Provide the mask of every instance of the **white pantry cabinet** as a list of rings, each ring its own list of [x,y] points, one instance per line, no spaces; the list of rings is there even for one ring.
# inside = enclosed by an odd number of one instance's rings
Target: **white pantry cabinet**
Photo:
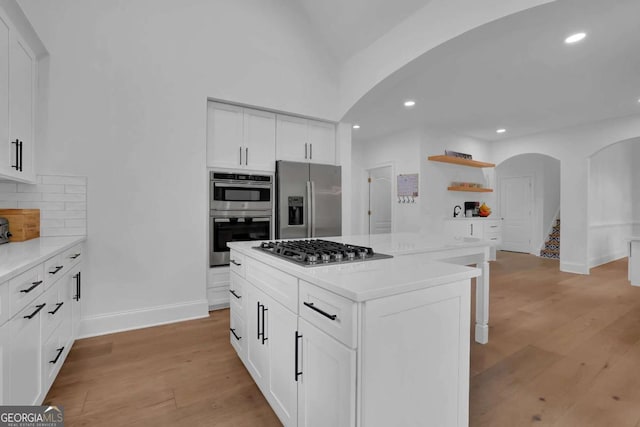
[[[274,113],[215,102],[208,102],[207,135],[207,167],[212,168],[237,169],[245,169],[263,171],[275,171],[275,117]]]
[[[336,129],[334,124],[330,123],[278,114],[276,120],[277,124],[276,131],[276,156],[277,160],[283,160],[327,164],[336,164]]]
[[[21,182],[35,183],[34,158],[34,128],[35,106],[36,76],[36,58],[33,52],[1,9],[0,10],[0,99],[4,100],[0,106],[0,177]]]

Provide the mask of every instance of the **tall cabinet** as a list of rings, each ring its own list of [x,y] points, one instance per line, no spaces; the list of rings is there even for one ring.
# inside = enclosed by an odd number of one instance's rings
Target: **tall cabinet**
[[[0,8],[0,178],[32,183],[35,182],[34,160],[34,139],[36,76],[36,56],[4,12]]]

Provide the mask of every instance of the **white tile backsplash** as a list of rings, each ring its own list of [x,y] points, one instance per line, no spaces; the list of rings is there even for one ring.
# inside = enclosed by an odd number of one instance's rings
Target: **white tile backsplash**
[[[41,236],[70,236],[87,235],[87,178],[78,176],[38,175],[37,180],[38,184],[6,183],[0,183],[0,208],[40,208],[41,226]]]

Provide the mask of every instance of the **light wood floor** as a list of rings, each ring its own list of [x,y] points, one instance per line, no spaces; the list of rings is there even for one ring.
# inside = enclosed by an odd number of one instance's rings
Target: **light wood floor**
[[[471,344],[470,426],[591,426],[640,427],[640,289],[628,285],[626,260],[617,261],[593,270],[589,277],[558,272],[558,260],[541,259],[529,255],[501,252],[491,266],[491,313],[490,342],[486,345]],[[205,319],[82,340],[76,342],[45,402],[64,406],[67,425],[113,426],[128,425],[171,426],[278,426],[279,422],[229,344],[228,310],[213,312]]]

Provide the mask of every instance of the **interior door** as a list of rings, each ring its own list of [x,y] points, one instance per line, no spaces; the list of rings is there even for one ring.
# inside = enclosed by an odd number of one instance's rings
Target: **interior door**
[[[391,233],[392,229],[392,179],[391,166],[385,166],[369,170],[369,234]]]
[[[342,217],[341,200],[341,166],[310,164],[311,195],[312,199],[311,206],[312,212],[311,237],[317,237],[340,236],[342,233],[341,221]]]
[[[532,211],[533,207],[532,192],[532,179],[528,176],[520,177],[504,177],[500,179],[500,210],[503,220],[503,240],[500,249],[510,251],[531,253],[532,222]]]

